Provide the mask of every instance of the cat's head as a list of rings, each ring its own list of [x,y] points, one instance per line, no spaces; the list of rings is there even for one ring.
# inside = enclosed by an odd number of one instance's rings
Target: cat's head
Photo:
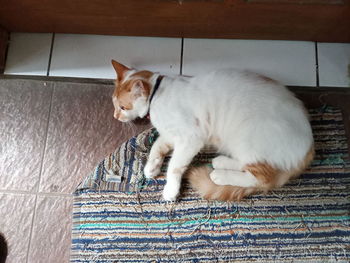
[[[145,117],[149,109],[149,105],[148,98],[150,94],[151,86],[150,81],[154,74],[149,71],[138,71],[134,69],[129,68],[122,64],[112,60],[112,64],[116,72],[117,76],[115,83],[115,89],[113,93],[112,97],[114,108],[114,117],[120,121],[125,122],[131,121],[139,117],[141,118]]]

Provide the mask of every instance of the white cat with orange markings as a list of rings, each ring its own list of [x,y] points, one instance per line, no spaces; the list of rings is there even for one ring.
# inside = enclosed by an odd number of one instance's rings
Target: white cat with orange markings
[[[131,121],[138,117],[142,118],[149,114],[152,123],[160,134],[152,148],[144,171],[146,178],[152,178],[158,175],[165,155],[173,150],[166,177],[167,181],[163,193],[164,200],[173,201],[178,197],[182,177],[195,155],[206,145],[214,146],[220,155],[212,160],[214,170],[207,168],[193,168],[186,173],[193,187],[206,199],[225,200],[236,200],[255,192],[282,186],[292,177],[300,174],[312,160],[314,152],[312,131],[303,105],[291,92],[277,82],[254,73],[231,69],[218,70],[194,77],[174,77],[164,76],[148,71],[139,71],[127,67],[115,61],[111,61],[117,73],[116,87],[113,96],[113,103],[115,108],[114,117],[123,122]]]

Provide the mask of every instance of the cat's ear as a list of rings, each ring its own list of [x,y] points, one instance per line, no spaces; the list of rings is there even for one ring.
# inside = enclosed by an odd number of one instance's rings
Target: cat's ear
[[[121,81],[125,72],[130,70],[131,69],[122,64],[114,60],[111,61],[111,62],[116,72],[118,81]]]
[[[144,85],[142,81],[140,80],[136,80],[138,81],[135,81],[131,89],[132,94],[136,97],[138,97],[142,95],[144,91]]]

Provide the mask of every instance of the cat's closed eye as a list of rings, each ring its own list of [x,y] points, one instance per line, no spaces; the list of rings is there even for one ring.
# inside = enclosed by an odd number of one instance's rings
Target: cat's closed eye
[[[120,109],[124,111],[126,108],[124,106],[120,106]]]

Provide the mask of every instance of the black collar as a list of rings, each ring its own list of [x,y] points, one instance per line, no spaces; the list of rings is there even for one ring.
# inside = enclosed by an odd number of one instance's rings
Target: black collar
[[[151,104],[151,102],[160,85],[161,82],[164,76],[160,75],[157,78],[156,82],[151,95],[150,96],[149,104]]]

